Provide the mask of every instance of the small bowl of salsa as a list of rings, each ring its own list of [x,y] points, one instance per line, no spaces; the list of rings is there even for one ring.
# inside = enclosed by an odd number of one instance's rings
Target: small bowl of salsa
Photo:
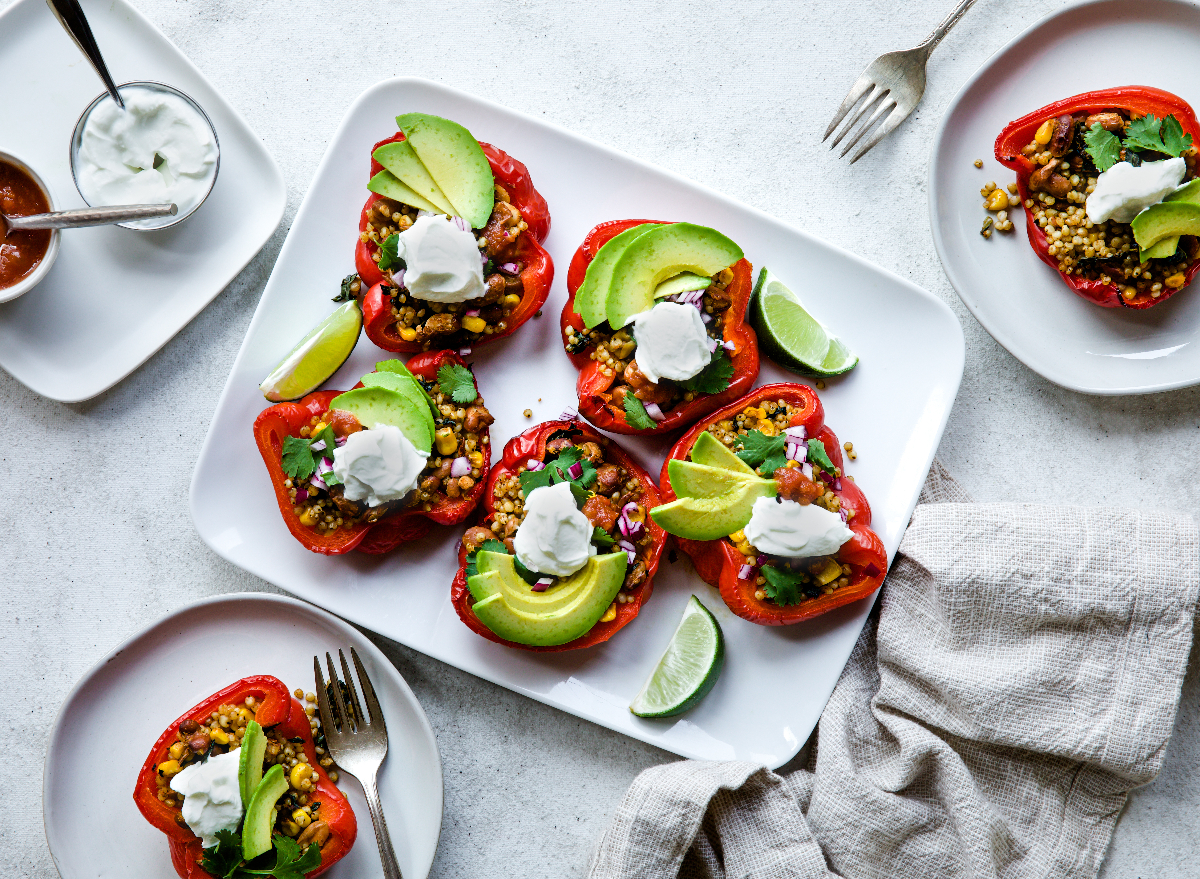
[[[50,270],[59,251],[60,230],[38,230],[32,231],[11,232],[0,241],[0,302],[7,302],[20,296],[38,284]],[[30,166],[12,154],[0,150],[0,212],[13,216],[24,216],[54,211],[53,200],[45,183]]]

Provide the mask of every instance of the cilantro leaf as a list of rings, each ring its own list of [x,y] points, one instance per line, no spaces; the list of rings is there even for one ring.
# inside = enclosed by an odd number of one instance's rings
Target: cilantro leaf
[[[514,566],[516,571],[519,576],[531,585],[536,584],[537,580],[541,579],[542,575],[527,568],[519,559],[514,557]]]
[[[282,450],[282,465],[285,473],[294,479],[305,480],[309,478],[315,470],[315,464],[310,447],[310,440],[289,436],[285,438]]]
[[[800,587],[801,582],[799,574],[787,571],[771,565],[765,565],[760,570],[765,580],[764,589],[769,597],[782,606],[789,606],[798,604],[802,601],[803,597]]]
[[[320,847],[312,843],[302,851],[299,844],[294,840],[281,834],[274,834],[273,843],[276,854],[276,862],[273,867],[260,869],[244,866],[236,871],[236,877],[247,876],[270,876],[276,879],[304,879],[306,874],[317,869],[321,863]]]
[[[465,573],[468,578],[478,573],[477,560],[477,554],[481,551],[495,552],[507,554],[508,550],[501,541],[494,539],[487,539],[475,550],[468,554]]]
[[[338,295],[333,297],[332,301],[337,302],[346,302],[356,298],[351,289],[352,284],[360,279],[357,274],[351,274],[343,279],[340,286],[340,291]]]
[[[441,367],[437,372],[438,381],[443,393],[447,394],[455,402],[461,404],[472,403],[478,396],[478,392],[473,375],[469,369],[459,364],[448,364]]]
[[[1191,145],[1192,140],[1191,135],[1185,135],[1178,120],[1171,114],[1160,120],[1151,113],[1140,119],[1132,120],[1125,129],[1125,146],[1129,149],[1161,153],[1176,158]]]
[[[733,364],[723,348],[718,348],[707,366],[695,376],[679,383],[681,388],[705,394],[716,394],[727,389],[734,372]]]
[[[592,542],[604,547],[613,546],[616,540],[608,533],[598,526],[595,526],[592,537]]]
[[[769,477],[779,468],[786,466],[786,439],[784,435],[768,436],[760,431],[754,429],[741,438],[742,450],[736,453],[739,458],[752,467],[756,467],[764,477]]]
[[[321,458],[328,458],[332,461],[334,457],[334,451],[337,447],[336,438],[330,426],[326,426],[320,433],[311,437],[313,444],[322,441],[326,442],[324,448],[318,451],[310,448],[313,458],[315,472],[321,473]],[[341,485],[341,481],[331,470],[321,474],[323,480],[329,485]]]
[[[550,486],[551,475],[548,468],[536,471],[528,470],[522,471],[518,476],[524,496],[528,498],[532,491],[536,488]]]
[[[833,474],[836,468],[828,455],[823,441],[816,439],[808,439],[808,457],[810,461],[816,464],[829,473]]]
[[[597,476],[597,471],[593,464],[583,457],[579,447],[572,446],[561,451],[558,456],[549,463],[547,468],[551,473],[551,483],[557,483],[563,481],[570,481],[586,488],[594,482]],[[581,475],[577,478],[570,476],[569,468],[577,463],[580,465]]]
[[[1178,157],[1185,151],[1191,147],[1193,139],[1192,135],[1184,133],[1181,125],[1174,115],[1168,115],[1163,122],[1162,131],[1162,141],[1168,155]]]
[[[1088,153],[1091,157],[1098,171],[1104,172],[1120,161],[1121,142],[1115,135],[1105,129],[1097,122],[1084,134],[1084,139]]]
[[[231,830],[221,830],[216,833],[217,844],[203,850],[201,865],[204,870],[219,879],[229,879],[242,863],[242,851],[240,835]]]
[[[406,267],[406,263],[398,254],[399,238],[397,234],[387,237],[380,247],[380,259],[378,263],[379,270],[392,270]]]
[[[627,393],[624,398],[624,412],[626,421],[632,428],[640,430],[657,428],[657,422],[650,418],[642,402],[631,393]]]

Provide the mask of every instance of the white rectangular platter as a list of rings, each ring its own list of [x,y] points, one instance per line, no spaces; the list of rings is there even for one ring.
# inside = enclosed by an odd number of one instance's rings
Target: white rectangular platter
[[[963,372],[964,346],[961,328],[947,305],[908,282],[701,186],[534,119],[430,82],[408,78],[384,81],[354,102],[329,147],[283,247],[216,411],[193,478],[190,506],[200,535],[219,555],[289,591],[408,646],[520,693],[684,756],[705,759],[745,759],[779,767],[797,752],[816,723],[871,606],[868,599],[803,625],[763,628],[732,616],[715,592],[698,578],[684,556],[660,568],[653,593],[637,620],[601,647],[564,654],[531,654],[479,639],[460,622],[448,599],[461,529],[447,529],[385,557],[322,557],[305,551],[286,531],[250,428],[265,405],[256,385],[297,340],[330,311],[341,278],[353,270],[352,259],[372,144],[395,132],[394,115],[419,110],[452,118],[529,166],[534,183],[550,204],[552,231],[545,243],[557,266],[553,290],[543,313],[507,340],[482,348],[471,358],[487,404],[496,417],[491,434],[496,455],[509,438],[574,406],[576,375],[561,347],[557,321],[566,298],[565,270],[588,229],[600,221],[633,217],[693,221],[718,228],[739,243],[755,266],[768,265],[863,359],[857,368],[822,392],[829,425],[860,454],[849,469],[872,502],[876,530],[894,554],[947,420]],[[683,718],[651,721],[631,716],[627,704],[657,663],[692,592],[717,615],[727,639],[726,666],[712,694]],[[365,339],[327,387],[348,388],[385,355]],[[619,437],[619,441],[657,476],[667,443]],[[795,378],[765,362],[759,383]]]
[[[106,226],[64,231],[59,258],[44,281],[22,297],[0,305],[0,366],[37,393],[66,403],[89,399],[115,385],[147,360],[207,306],[260,250],[279,225],[286,202],[286,190],[279,167],[244,120],[165,35],[124,0],[82,4],[115,81],[150,80],[171,84],[192,96],[205,110],[216,128],[221,152],[219,175],[211,195],[195,214],[176,227],[151,233]],[[0,14],[0,82],[4,82],[0,146],[32,165],[45,180],[59,210],[85,207],[70,172],[69,142],[79,115],[104,88],[99,78],[42,0],[19,0]]]

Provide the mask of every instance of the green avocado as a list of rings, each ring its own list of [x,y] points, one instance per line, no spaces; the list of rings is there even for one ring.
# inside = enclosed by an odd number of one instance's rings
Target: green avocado
[[[434,418],[426,392],[413,377],[391,372],[377,372],[364,375],[361,381],[364,387],[381,387],[396,391],[409,399],[426,418],[427,424],[431,434],[435,431]]]
[[[430,172],[418,157],[411,142],[407,140],[385,144],[374,151],[373,158],[401,182],[420,196],[435,205],[438,212],[453,215],[457,214],[448,198],[442,191]]]
[[[774,486],[774,481],[728,469],[675,459],[670,459],[668,463],[668,479],[672,490],[677,497],[715,498],[724,496],[754,483],[770,483]]]
[[[239,752],[239,787],[244,810],[248,809],[253,793],[263,778],[263,764],[266,748],[266,738],[260,725],[254,721],[250,721],[247,725]]]
[[[510,574],[505,566],[471,578],[470,588],[477,600],[473,607],[476,616],[495,634],[507,640],[531,646],[555,646],[567,643],[587,633],[601,618],[615,599],[624,581],[628,562],[627,555],[624,551],[592,557],[580,571],[543,593],[533,593],[528,584],[515,573],[515,566]],[[571,590],[570,600],[545,609],[526,610],[531,600],[544,596],[549,606],[560,590]]]
[[[580,591],[586,587],[587,579],[578,575],[561,579],[544,592],[534,592],[516,571],[514,556],[505,553],[481,551],[476,555],[476,562],[479,573],[468,580],[468,585],[476,600],[483,600],[492,594],[503,590],[505,583],[517,585],[515,589],[507,593],[507,603],[512,609],[530,613],[547,613],[569,605],[579,597]]]
[[[690,454],[691,461],[703,465],[730,470],[751,477],[757,478],[757,473],[731,450],[708,431],[704,431],[697,437]]]
[[[712,278],[698,275],[690,272],[685,272],[669,278],[658,284],[653,294],[653,299],[658,299],[681,293],[690,292],[707,289],[712,283]]]
[[[380,361],[375,364],[376,371],[380,373],[389,372],[412,378],[421,390],[426,400],[431,407],[435,405],[431,397],[424,387],[420,380],[408,369],[405,363],[397,359]]]
[[[494,180],[490,164],[479,143],[468,130],[456,122],[429,114],[410,113],[396,117],[397,126],[404,132],[416,155],[453,206],[456,214],[467,220],[474,229],[483,228],[489,219],[495,203]]]
[[[706,498],[684,497],[650,510],[650,516],[659,526],[670,533],[686,539],[701,541],[720,539],[744,528],[750,519],[754,502],[761,497],[769,497],[777,494],[777,487],[773,480],[761,480],[722,496]]]
[[[1180,236],[1175,235],[1163,239],[1150,247],[1141,249],[1140,256],[1141,263],[1153,258],[1167,258],[1173,256],[1177,250]],[[1178,201],[1194,204],[1200,204],[1200,177],[1187,183],[1165,197],[1164,202],[1174,202]]]
[[[329,404],[330,408],[351,412],[366,429],[374,428],[383,425],[395,425],[419,451],[428,455],[432,447],[433,433],[429,425],[428,407],[416,403],[397,391],[382,387],[364,387],[348,391],[334,398]]]
[[[603,245],[589,264],[583,282],[576,292],[574,302],[574,310],[583,320],[586,327],[591,329],[607,321],[605,304],[615,262],[635,239],[654,228],[656,224],[646,223],[625,230],[612,238]]]
[[[1152,246],[1165,239],[1182,235],[1200,235],[1200,205],[1182,201],[1170,201],[1150,206],[1135,217],[1131,224],[1135,239],[1142,250],[1150,250]]]
[[[368,189],[373,192],[422,210],[437,213],[444,213],[432,202],[423,197],[385,168],[371,178],[368,184]]]
[[[615,262],[605,304],[608,321],[613,330],[626,326],[630,318],[654,307],[654,291],[662,281],[684,272],[711,277],[744,257],[743,253],[736,243],[714,229],[682,222],[658,226],[633,240]]]
[[[266,773],[252,794],[244,819],[242,829],[242,852],[244,860],[249,861],[272,849],[272,833],[277,813],[276,803],[290,787],[282,765],[274,764]]]

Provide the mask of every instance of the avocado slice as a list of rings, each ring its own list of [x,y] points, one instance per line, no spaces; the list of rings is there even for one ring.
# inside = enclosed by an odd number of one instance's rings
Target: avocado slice
[[[769,497],[777,494],[777,487],[773,480],[762,480],[763,484],[751,483],[724,496],[707,498],[685,497],[650,510],[650,516],[659,526],[670,533],[686,539],[701,541],[719,539],[744,528],[750,519],[754,502],[761,497]]]
[[[368,184],[368,189],[373,192],[422,210],[437,213],[444,213],[432,202],[423,197],[385,168],[371,178]]]
[[[422,383],[407,367],[405,363],[397,359],[380,361],[375,364],[376,371],[381,373],[386,372],[394,373],[412,378],[417,385],[421,390],[430,407],[435,407],[434,402]]]
[[[668,477],[671,488],[677,497],[712,498],[721,497],[750,485],[769,482],[774,486],[774,481],[743,473],[738,471],[670,458],[668,462]]]
[[[411,142],[407,140],[385,144],[374,151],[373,158],[403,183],[419,195],[435,205],[439,212],[452,215],[457,215],[450,201],[442,191],[426,167],[418,157]]]
[[[498,582],[488,580],[499,590],[474,604],[473,609],[477,617],[494,633],[507,640],[532,646],[555,646],[569,642],[587,633],[600,619],[615,599],[624,581],[628,560],[624,551],[590,558],[583,568],[558,588],[565,588],[578,578],[580,585],[572,600],[563,605],[547,611],[528,611],[518,609],[514,606],[529,588],[518,576],[515,583],[496,573]]]
[[[588,569],[586,565],[570,577],[563,578],[543,592],[534,592],[516,571],[514,557],[505,553],[482,551],[476,555],[476,562],[479,573],[468,579],[468,586],[476,600],[482,600],[497,592],[506,591],[508,605],[514,609],[532,613],[543,613],[564,607],[577,599],[580,590],[586,586],[587,578],[580,575]],[[511,584],[514,588],[506,590],[506,584]]]
[[[675,223],[655,227],[635,239],[615,262],[605,304],[608,321],[613,330],[626,326],[630,318],[653,307],[655,289],[663,280],[684,272],[710,277],[743,258],[743,253],[736,243],[714,229],[689,223]]]
[[[658,224],[644,223],[627,229],[605,242],[589,264],[583,282],[576,292],[574,302],[574,310],[583,320],[586,327],[591,329],[605,322],[607,317],[605,304],[615,262],[635,239],[654,228]]]
[[[429,425],[428,407],[417,404],[397,391],[382,387],[364,387],[345,392],[334,399],[329,403],[330,408],[351,412],[366,429],[385,425],[397,426],[404,435],[419,451],[428,455],[432,447],[433,433]]]
[[[1148,248],[1141,248],[1140,253],[1141,263],[1153,258],[1167,258],[1173,256],[1177,250],[1180,237],[1176,235],[1165,238]],[[1200,178],[1188,182],[1164,198],[1164,202],[1172,202],[1179,201],[1194,204],[1200,204]]]
[[[691,461],[703,465],[730,470],[757,478],[758,474],[732,451],[708,431],[704,431],[697,437],[690,454]]]
[[[431,433],[435,430],[434,418],[427,395],[413,377],[401,375],[393,372],[377,372],[364,375],[361,381],[364,387],[381,387],[396,391],[406,397],[415,404],[418,410],[426,416],[427,424]]]
[[[698,291],[707,289],[712,283],[712,278],[701,276],[688,271],[662,281],[655,289],[653,295],[654,299],[664,298],[681,293]]]
[[[247,725],[239,751],[239,786],[243,808],[248,809],[253,793],[263,778],[263,764],[266,748],[266,737],[260,725],[254,721],[250,721]]]
[[[1147,250],[1164,239],[1175,236],[1200,234],[1200,205],[1181,201],[1159,203],[1149,207],[1136,216],[1131,224],[1135,239],[1141,249]]]
[[[495,203],[494,180],[490,164],[478,142],[468,130],[456,122],[429,114],[410,113],[396,117],[397,126],[404,132],[416,155],[453,206],[456,214],[467,220],[473,228],[483,228],[488,221]]]
[[[242,852],[244,860],[249,861],[272,849],[272,832],[277,814],[276,803],[290,787],[282,765],[275,764],[266,773],[252,794],[244,819],[242,829]]]

